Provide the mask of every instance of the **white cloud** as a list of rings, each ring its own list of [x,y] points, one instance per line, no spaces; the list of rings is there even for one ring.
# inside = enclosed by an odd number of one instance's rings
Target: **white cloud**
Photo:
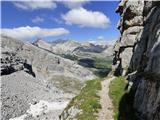
[[[36,23],[40,23],[44,21],[45,20],[41,17],[37,16],[31,20],[33,21],[31,22]]]
[[[63,3],[66,7],[71,9],[76,8],[82,7],[83,5],[89,2],[90,1],[84,0],[79,0],[77,1],[64,1]]]
[[[25,10],[29,10],[44,9],[53,9],[57,7],[56,3],[50,0],[45,0],[47,1],[43,0],[39,0],[39,1],[34,0],[30,0],[28,1],[20,1],[16,2],[16,1],[12,3],[15,5],[15,6],[21,9]]]
[[[72,24],[70,25],[75,24],[80,25],[80,27],[86,27],[101,28],[107,28],[109,26],[110,22],[109,18],[103,13],[98,11],[89,11],[81,7],[77,9],[73,9],[68,12],[64,15],[62,15],[62,19],[65,20],[66,24]]]
[[[98,40],[104,40],[104,37],[102,36],[98,36]]]
[[[66,34],[70,33],[69,32],[69,31],[63,28],[59,28],[49,29],[45,28],[35,27],[25,26],[27,27],[20,27],[11,29],[7,28],[5,28],[1,29],[1,33],[4,35],[9,36],[15,38],[27,40],[25,39],[31,39],[35,37],[45,37],[54,36],[58,36]]]

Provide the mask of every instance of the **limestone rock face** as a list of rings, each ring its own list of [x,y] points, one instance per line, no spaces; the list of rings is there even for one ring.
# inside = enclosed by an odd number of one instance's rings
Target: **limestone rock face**
[[[129,76],[128,80],[134,82],[132,88],[135,88],[134,105],[137,115],[140,120],[159,120],[160,118],[160,61],[160,1],[153,1],[135,0],[137,1],[130,0],[126,1],[122,0],[119,5],[116,11],[120,13],[121,17],[118,27],[121,33],[121,37],[116,43],[114,48],[115,54],[113,67],[116,74],[124,75]]]

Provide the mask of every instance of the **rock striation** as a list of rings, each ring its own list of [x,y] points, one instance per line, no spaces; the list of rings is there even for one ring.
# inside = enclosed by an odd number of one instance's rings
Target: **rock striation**
[[[114,51],[113,68],[114,74],[128,76],[129,81],[134,82],[132,87],[135,91],[134,100],[134,108],[136,112],[139,119],[142,120],[160,120],[160,2],[158,1],[130,0],[122,0],[116,10],[120,15],[120,20],[118,25],[118,29],[119,29],[121,33],[121,37],[116,43],[114,47]]]

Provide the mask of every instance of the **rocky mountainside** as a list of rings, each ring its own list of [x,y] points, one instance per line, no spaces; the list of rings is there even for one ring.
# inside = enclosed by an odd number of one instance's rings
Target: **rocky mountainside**
[[[82,43],[81,46],[80,46],[75,49],[74,48],[74,52],[94,52],[92,53],[96,52],[94,53],[100,53],[108,47],[107,45],[105,46],[101,45],[97,45],[89,42],[84,42],[86,43]]]
[[[105,49],[102,53],[107,55],[108,56],[113,56],[113,52],[114,54],[113,50],[113,46],[112,45],[108,45],[107,49]]]
[[[69,40],[68,41],[60,42],[56,42],[48,43],[42,40],[38,40],[34,43],[33,44],[44,49],[46,49],[54,53],[58,54],[62,54],[69,53],[73,52],[74,49],[80,46],[81,45],[77,42]]]
[[[135,1],[131,0],[125,1],[127,0],[122,0],[119,5],[116,11],[120,14],[121,18],[118,27],[121,33],[121,37],[116,43],[114,47],[114,51],[113,70],[116,75],[124,75],[128,76],[129,81],[134,82],[132,87],[135,91],[134,100],[134,107],[136,111],[137,115],[140,120],[159,120],[160,118],[160,81],[160,23],[160,1],[151,1],[137,0]]]
[[[69,101],[76,95],[84,84],[86,80],[94,79],[95,77],[92,72],[87,69],[68,59],[63,58],[50,52],[35,46],[31,44],[8,37],[4,36],[1,36],[1,48],[2,52],[1,61],[1,88],[2,92],[1,96],[2,104],[2,120],[15,120],[19,119],[23,120],[34,119],[39,120],[46,119],[58,119],[58,116],[66,106]],[[48,46],[47,43],[43,45]]]
[[[56,54],[73,54],[77,55],[81,54],[85,52],[94,53],[100,53],[107,49],[110,46],[106,45],[98,45],[91,43],[87,42],[83,43],[80,43],[75,41],[69,40],[65,41],[61,42],[63,41],[58,42],[58,41],[50,43],[48,43],[42,40],[37,40],[37,41],[33,43],[35,45],[41,48],[46,49]],[[110,53],[112,53],[111,50]]]

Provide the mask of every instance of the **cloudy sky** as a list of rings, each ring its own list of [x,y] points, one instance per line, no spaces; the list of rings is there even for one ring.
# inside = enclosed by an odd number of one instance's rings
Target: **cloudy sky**
[[[2,4],[2,34],[8,35],[20,39],[27,40],[31,41],[37,38],[43,38],[48,41],[60,39],[70,39],[80,41],[92,41],[99,40],[114,41],[119,37],[119,33],[117,29],[116,30],[117,23],[119,19],[119,15],[114,12],[118,4],[118,1],[83,1],[83,0],[76,2],[65,1],[57,2],[59,1],[41,0],[38,2],[33,0],[31,1],[25,1],[21,2],[11,1],[3,1]]]

